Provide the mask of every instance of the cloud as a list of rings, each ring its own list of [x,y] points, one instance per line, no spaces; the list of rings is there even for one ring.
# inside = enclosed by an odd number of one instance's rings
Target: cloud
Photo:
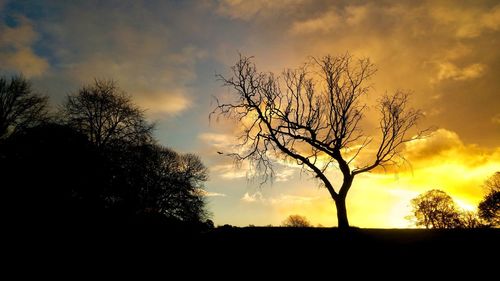
[[[500,113],[495,115],[491,118],[491,122],[497,125],[500,125]]]
[[[200,192],[202,196],[209,197],[226,197],[227,195],[223,193],[212,192],[201,189]]]
[[[285,13],[289,10],[293,9],[305,2],[308,0],[277,0],[273,1],[259,0],[250,1],[232,0],[223,0],[218,3],[216,10],[219,14],[230,18],[248,21],[257,18],[266,18]]]
[[[205,148],[203,153],[210,162],[210,173],[212,178],[225,181],[232,181],[242,179],[247,179],[247,184],[263,180],[263,175],[261,170],[257,170],[249,161],[237,161],[230,155],[233,153],[242,153],[242,148],[235,144],[234,137],[228,134],[218,133],[207,133],[198,134],[198,138],[203,142]],[[290,181],[300,169],[295,165],[272,157],[273,159],[273,178],[265,178],[270,183],[280,183]]]
[[[318,32],[319,33],[323,33],[328,32],[337,27],[341,23],[341,19],[335,10],[331,10],[317,18],[309,19],[302,21],[294,22],[291,28],[290,32],[293,34],[305,34]]]
[[[324,35],[333,32],[337,32],[342,29],[355,28],[363,24],[365,20],[369,20],[372,15],[374,10],[371,4],[362,4],[360,5],[349,5],[342,7],[329,7],[323,10],[322,14],[306,18],[302,20],[297,20],[293,22],[289,32],[293,35]]]
[[[485,165],[488,166],[500,161],[499,157],[500,147],[492,149],[486,149],[474,144],[464,144],[457,133],[446,129],[439,129],[432,134],[428,138],[414,141],[407,144],[402,153],[412,164],[413,168],[424,168],[444,165],[452,163],[461,166],[465,169],[469,168],[474,169]]]
[[[413,92],[409,106],[421,109],[427,113],[419,128],[440,127],[431,137],[408,145],[402,153],[412,163],[399,168],[358,175],[348,197],[348,212],[353,225],[377,227],[407,227],[409,223],[404,218],[409,212],[409,200],[431,188],[443,189],[464,206],[476,206],[482,197],[481,183],[500,167],[499,132],[497,118],[500,101],[498,97],[498,78],[500,74],[500,54],[497,45],[500,28],[497,15],[499,8],[497,1],[466,2],[432,1],[383,1],[375,4],[368,1],[306,1],[297,6],[282,7],[280,16],[273,16],[272,9],[259,5],[249,8],[237,7],[238,12],[228,11],[223,15],[233,20],[243,33],[241,39],[225,41],[219,49],[221,64],[225,65],[237,59],[236,53],[229,60],[227,54],[236,49],[254,57],[259,70],[279,73],[284,68],[298,66],[310,56],[321,56],[325,54],[342,54],[347,51],[357,57],[369,57],[379,70],[368,84],[372,86],[366,100],[370,106],[384,93],[401,89]],[[325,189],[318,190],[319,198],[309,205],[279,204],[273,205],[269,202],[292,189],[296,194],[304,194],[318,185],[316,181],[302,181],[296,176],[292,181],[278,182],[272,187],[277,191],[262,191],[260,195],[247,193],[247,199],[260,208],[271,208],[273,216],[280,217],[280,221],[291,213],[300,213],[325,225],[335,225],[335,206]],[[366,111],[365,132],[370,133],[369,128],[378,128],[377,111],[371,108]],[[336,188],[341,179],[332,173]],[[225,132],[235,126],[224,125]],[[265,192],[279,194],[269,195]]]
[[[458,67],[452,63],[447,62],[439,64],[439,71],[437,75],[438,82],[439,81],[448,79],[459,80],[457,81],[464,80],[474,79],[482,76],[486,68],[484,64],[475,63],[462,68]]]
[[[213,166],[210,168],[211,172],[214,176],[220,177],[223,179],[230,180],[249,177],[249,172],[248,163],[245,162],[241,164],[244,165],[244,168],[240,167],[235,166],[237,165],[231,164],[222,164]]]
[[[170,116],[184,111],[190,107],[192,103],[187,94],[182,89],[178,89],[173,91],[156,93],[152,92],[143,94],[137,94],[136,101],[140,107],[146,109],[146,114],[153,118],[161,118],[165,116],[165,115]]]
[[[463,143],[455,132],[450,131],[441,128],[432,133],[429,137],[411,142],[407,143],[403,153],[405,155],[412,160],[424,160],[440,156],[444,153],[452,150],[461,149],[465,146]]]
[[[456,37],[461,38],[475,38],[479,36],[484,32],[491,31],[497,31],[500,27],[500,4],[490,8],[480,7],[464,7],[459,5],[447,6],[438,6],[439,7],[431,10],[431,14],[438,23],[450,27],[454,32]]]
[[[240,163],[224,164],[218,164],[211,166],[210,170],[213,177],[214,176],[220,178],[224,180],[232,180],[245,178],[251,181],[255,179],[258,175],[254,168],[249,165],[248,160]],[[275,171],[276,171],[274,176],[273,181],[278,183],[282,182],[286,182],[296,175],[296,172],[300,170],[296,167],[292,168],[283,168],[283,165],[276,164],[274,167]]]
[[[409,162],[411,166],[400,167],[399,169],[390,169],[381,174],[367,174],[365,180],[370,180],[372,185],[376,186],[385,185],[389,186],[388,180],[397,179],[400,188],[411,191],[417,191],[421,192],[433,188],[442,189],[458,200],[462,200],[463,205],[477,206],[483,195],[481,188],[482,182],[500,168],[500,147],[492,149],[482,148],[473,144],[466,144],[462,141],[457,133],[444,129],[439,129],[427,138],[408,143],[402,153]]]
[[[154,116],[169,115],[179,113],[189,108],[192,103],[191,92],[187,84],[196,78],[194,67],[195,61],[203,56],[201,52],[196,52],[195,47],[187,47],[177,53],[169,49],[167,44],[163,45],[147,35],[143,36],[131,33],[119,42],[124,45],[107,51],[104,47],[100,52],[87,54],[81,57],[71,58],[77,62],[63,67],[63,71],[70,74],[73,79],[86,83],[94,78],[112,78],[117,80],[122,88],[135,97],[139,104],[147,108]],[[137,45],[137,49],[130,48],[127,44]],[[135,41],[143,41],[142,45]],[[129,38],[135,36],[139,37],[134,39]]]
[[[498,117],[498,78],[500,74],[500,53],[497,46],[500,27],[500,5],[495,1],[454,2],[448,1],[312,1],[308,0],[248,1],[229,0],[193,2],[171,1],[106,2],[89,0],[80,2],[70,1],[19,2],[14,5],[5,5],[1,14],[9,18],[16,13],[29,15],[30,19],[20,17],[16,24],[0,23],[0,67],[2,71],[22,71],[31,76],[36,88],[48,93],[52,98],[76,91],[82,84],[91,83],[94,77],[115,79],[140,107],[148,108],[148,118],[164,118],[174,116],[172,127],[180,130],[163,131],[167,126],[159,126],[158,135],[167,136],[161,140],[175,140],[189,150],[201,155],[214,175],[208,186],[227,186],[228,198],[236,198],[236,205],[248,206],[245,212],[236,212],[226,205],[227,215],[245,216],[255,224],[256,204],[272,213],[261,212],[263,220],[272,217],[278,223],[291,213],[305,213],[311,220],[327,225],[335,225],[335,209],[329,194],[313,180],[302,180],[291,163],[278,162],[275,184],[269,192],[244,194],[239,185],[247,175],[248,167],[235,168],[226,153],[236,151],[234,135],[240,128],[233,123],[220,121],[213,132],[206,133],[206,118],[210,96],[222,91],[212,74],[229,71],[229,63],[237,59],[237,51],[254,56],[259,70],[280,72],[283,68],[299,66],[310,56],[350,53],[357,57],[367,56],[377,65],[378,72],[369,83],[373,89],[365,98],[371,106],[381,94],[399,89],[413,90],[411,105],[429,113],[421,126],[442,128],[429,138],[409,145],[404,152],[412,164],[410,168],[361,175],[356,179],[348,199],[350,219],[354,225],[378,227],[404,226],[408,200],[429,188],[442,188],[464,204],[475,205],[482,196],[480,189],[476,189],[500,164]],[[367,110],[366,125],[376,129],[378,123],[375,110]],[[336,185],[340,179],[334,175]]]
[[[261,193],[260,192],[256,192],[251,195],[250,195],[247,191],[241,199],[241,201],[248,203],[250,203],[259,202],[263,200],[263,197]]]
[[[219,133],[202,133],[197,137],[202,140],[208,144],[212,145],[217,148],[227,148],[233,142],[234,138],[232,135]]]
[[[302,196],[297,195],[281,194],[279,197],[275,198],[270,198],[269,201],[272,204],[277,205],[285,203],[286,204],[301,205],[305,205],[312,204],[315,199],[317,199],[317,197]]]
[[[2,37],[0,37],[0,43],[3,46],[10,46],[17,49],[22,48],[29,46],[36,40],[38,36],[34,29],[30,21],[26,18],[22,16],[18,16],[16,19],[17,25],[13,27],[10,27],[4,24],[1,26],[2,30]]]
[[[28,77],[40,76],[47,70],[49,66],[46,60],[36,55],[31,49],[27,48],[21,48],[9,54],[1,53],[0,56],[0,60],[3,61],[3,68],[12,71],[19,72]]]
[[[128,3],[97,3],[93,1],[63,3],[55,1],[44,3],[44,8],[51,12],[44,20],[33,19],[43,37],[39,44],[40,49],[51,58],[51,73],[40,78],[42,84],[47,86],[64,83],[66,90],[60,94],[55,86],[48,90],[53,95],[62,96],[74,91],[83,84],[92,83],[94,78],[112,79],[117,81],[122,89],[132,96],[139,105],[146,107],[150,118],[163,118],[186,112],[192,106],[196,107],[197,100],[191,84],[197,79],[197,64],[207,56],[206,51],[188,42],[180,42],[185,38],[182,30],[185,26],[179,17],[180,11],[172,12],[176,3],[144,3],[140,2]],[[37,61],[35,57],[24,50],[22,59],[10,55],[11,59],[21,65],[31,65],[30,74],[43,75],[43,70],[49,65],[44,61]],[[25,45],[38,36],[30,32],[31,24],[26,23],[15,29],[25,37],[11,36],[17,40],[10,44]],[[171,20],[178,19],[179,27],[173,27]],[[26,4],[25,9],[33,9],[37,6]],[[168,11],[167,16],[162,11]]]
[[[268,16],[257,12],[248,22],[247,38],[241,42],[241,47],[256,58],[257,67],[263,71],[279,71],[284,68],[297,66],[310,55],[336,54],[348,52],[358,57],[367,55],[377,66],[378,72],[368,84],[373,85],[372,90],[366,98],[372,105],[381,94],[399,89],[409,89],[413,91],[411,106],[433,113],[422,120],[421,127],[442,127],[427,139],[412,143],[402,153],[412,163],[401,168],[361,175],[356,178],[348,198],[348,211],[352,224],[367,227],[406,227],[410,224],[404,218],[409,212],[409,201],[419,194],[433,188],[443,189],[463,205],[476,206],[482,197],[481,183],[500,167],[500,152],[498,146],[499,133],[497,125],[493,121],[500,107],[497,88],[500,71],[500,54],[497,50],[496,4],[493,0],[479,3],[425,2],[384,2],[380,3],[317,1],[302,3],[303,13],[292,7],[288,8],[284,17],[275,17],[271,25]],[[327,225],[335,225],[335,207],[326,190],[322,189],[318,193],[319,198],[310,204],[298,206],[284,201],[280,204],[272,205],[269,200],[280,196],[256,195],[250,193],[245,197],[255,204],[260,203],[259,208],[272,206],[272,212],[282,219],[291,213],[302,213],[312,220]],[[305,181],[296,182],[295,178],[283,185],[275,184],[286,190],[293,187],[298,194],[314,189],[318,182]],[[369,110],[366,117],[367,126],[378,127],[376,110]],[[436,12],[452,11],[443,17],[437,16]],[[338,177],[332,176],[333,180],[338,182]],[[464,15],[454,11],[462,11]]]
[[[0,0],[0,12],[3,10],[8,1],[9,0]]]
[[[500,104],[500,99],[496,98],[498,92],[496,79],[500,74],[500,53],[495,43],[500,28],[498,24],[500,5],[494,1],[456,3],[436,1],[417,2],[413,1],[373,3],[366,1],[349,2],[327,1],[306,1],[296,5],[284,7],[287,16],[271,17],[263,13],[255,13],[253,19],[245,22],[246,38],[228,45],[254,57],[259,70],[279,72],[285,68],[298,66],[310,56],[321,56],[325,54],[342,54],[347,51],[356,57],[369,57],[378,69],[377,74],[367,83],[373,86],[366,98],[372,104],[386,91],[390,93],[398,89],[405,89],[413,91],[411,105],[434,114],[423,120],[422,127],[435,126],[449,128],[461,135],[464,140],[491,147],[496,145],[500,134],[491,122],[491,116],[495,115]],[[373,120],[373,127],[377,126],[375,111],[367,113],[367,119]],[[220,52],[227,55],[221,60],[227,65],[228,43]],[[477,135],[478,123],[481,128],[481,138]],[[474,34],[473,40],[469,37],[457,34]],[[468,116],[468,122],[463,122],[463,115]],[[466,31],[472,24],[474,32]]]
[[[464,143],[456,132],[443,129],[439,129],[427,139],[423,139],[412,143],[405,148],[403,154],[411,162],[411,167],[407,166],[381,172],[360,174],[355,179],[347,200],[349,216],[352,224],[367,227],[412,227],[411,223],[404,218],[410,213],[410,200],[430,189],[441,189],[448,193],[463,208],[474,209],[484,195],[481,187],[485,179],[492,175],[500,166],[500,148],[490,150]],[[253,208],[269,208],[270,212],[281,219],[292,213],[299,213],[303,214],[316,223],[320,223],[324,225],[336,225],[335,206],[328,192],[323,188],[317,189],[318,182],[307,177],[282,184],[277,183],[273,189],[265,189],[254,192],[245,192],[241,199],[241,203],[257,205]],[[341,183],[338,173],[327,174],[337,189]]]
[[[258,203],[268,205],[272,205],[279,208],[283,205],[307,205],[311,204],[315,200],[319,198],[315,197],[305,196],[285,194],[280,194],[276,196],[270,197],[266,197],[260,192],[258,191],[252,194],[248,192],[245,193],[241,199],[241,201],[248,203]]]
[[[371,8],[369,7],[370,3],[365,5],[351,6],[347,6],[346,9],[346,23],[349,25],[356,25],[361,24],[364,20],[368,18],[369,14]]]
[[[282,169],[276,173],[275,181],[278,182],[285,182],[290,180],[295,174],[298,170],[299,169],[285,168],[283,169]]]
[[[2,63],[0,66],[0,70],[11,72],[19,72],[28,77],[40,76],[48,70],[49,65],[46,59],[41,57],[34,53],[33,46],[38,38],[38,33],[34,30],[33,25],[28,19],[22,16],[16,16],[17,25],[13,27],[8,26],[4,23],[0,23],[0,51],[0,60]]]

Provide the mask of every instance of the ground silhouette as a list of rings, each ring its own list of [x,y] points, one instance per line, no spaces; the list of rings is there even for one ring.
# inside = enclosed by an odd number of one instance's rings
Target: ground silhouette
[[[341,275],[347,272],[351,275],[360,276],[383,276],[387,277],[410,273],[414,276],[426,276],[432,268],[434,276],[450,276],[470,274],[477,277],[492,273],[485,269],[496,265],[495,257],[500,249],[499,241],[500,233],[499,229],[447,230],[407,229],[375,229],[299,228],[277,227],[225,227],[199,232],[173,233],[170,228],[157,225],[137,226],[129,226],[123,227],[105,227],[94,231],[66,230],[49,237],[26,235],[28,243],[23,245],[42,253],[49,250],[58,257],[72,257],[76,261],[90,256],[93,264],[98,264],[108,269],[111,264],[127,265],[132,268],[148,268],[138,274],[142,276],[154,269],[161,271],[166,277],[175,274],[187,278],[201,275],[233,278],[242,274],[246,276],[272,276],[276,274],[282,277],[315,276],[324,276],[326,272],[334,271]],[[222,267],[226,268],[221,273],[217,269]]]

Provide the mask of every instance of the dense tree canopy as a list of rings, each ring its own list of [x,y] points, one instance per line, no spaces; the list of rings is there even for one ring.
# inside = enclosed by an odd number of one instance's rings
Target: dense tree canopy
[[[69,96],[57,121],[48,121],[45,117],[45,99],[32,96],[28,81],[14,77],[9,85],[3,77],[0,83],[3,106],[1,114],[12,102],[18,112],[7,119],[3,117],[2,122],[9,121],[3,133],[22,127],[23,134],[8,134],[0,144],[0,168],[2,172],[2,198],[13,214],[14,220],[25,223],[47,223],[64,224],[127,222],[150,220],[199,224],[208,218],[203,189],[208,177],[207,170],[198,156],[191,154],[181,154],[157,144],[152,136],[153,125],[146,120],[142,112],[117,86],[114,82],[98,80],[91,86],[83,87],[75,96]],[[14,92],[14,98],[9,99]]]
[[[460,216],[453,200],[450,196],[443,191],[435,189],[426,192],[411,200],[412,214],[416,220],[415,222],[416,226],[423,226],[426,228],[454,228],[460,226]]]
[[[297,215],[291,215],[288,217],[283,221],[282,226],[289,227],[311,227],[312,225],[309,221],[305,216]]]
[[[135,146],[116,152],[108,160],[114,176],[111,180],[112,190],[108,191],[106,196],[107,204],[114,204],[122,208],[122,212],[129,212],[133,214],[160,214],[184,221],[195,221],[208,219],[202,190],[204,182],[208,179],[207,169],[196,155],[190,154],[180,154],[170,149],[151,144],[149,145]]]
[[[485,181],[484,186],[487,191],[487,192],[491,193],[492,192],[500,192],[500,171],[497,171],[489,178]]]
[[[485,187],[488,192],[480,203],[478,207],[479,211],[479,215],[485,222],[491,226],[496,227],[500,227],[500,172],[496,172],[495,174],[488,179],[485,183]]]

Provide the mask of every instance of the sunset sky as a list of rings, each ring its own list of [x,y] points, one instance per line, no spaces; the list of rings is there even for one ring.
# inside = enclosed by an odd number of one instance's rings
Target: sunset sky
[[[367,97],[370,106],[384,93],[402,89],[412,91],[412,106],[423,110],[425,117],[420,124],[421,128],[435,128],[428,138],[408,144],[403,153],[411,164],[396,170],[378,171],[357,176],[347,199],[350,225],[364,227],[408,227],[409,200],[428,189],[442,189],[452,196],[461,207],[473,210],[484,194],[481,184],[500,167],[500,4],[496,1],[365,1],[265,0],[137,1],[0,1],[0,75],[22,74],[31,80],[36,91],[49,96],[55,108],[67,96],[97,78],[115,79],[140,107],[147,108],[147,118],[157,123],[156,136],[161,144],[179,151],[197,153],[210,170],[210,179],[207,183],[208,205],[216,225],[278,225],[290,214],[304,215],[315,225],[336,226],[335,206],[327,191],[293,165],[278,165],[275,182],[259,187],[258,181],[249,179],[248,166],[234,167],[232,161],[216,151],[230,152],[235,141],[236,123],[209,121],[208,116],[215,104],[214,97],[232,94],[216,80],[215,74],[229,74],[229,68],[238,58],[238,52],[254,57],[259,70],[279,72],[288,67],[298,67],[310,56],[334,55],[348,52],[357,57],[369,57],[379,70],[370,82],[373,86]],[[374,108],[367,113],[368,123],[378,124]],[[334,184],[341,181],[338,172],[334,170],[328,173]]]

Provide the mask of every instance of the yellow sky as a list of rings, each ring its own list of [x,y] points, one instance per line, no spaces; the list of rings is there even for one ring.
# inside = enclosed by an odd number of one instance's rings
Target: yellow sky
[[[409,163],[395,169],[382,170],[357,176],[347,198],[348,212],[351,225],[363,227],[379,227],[388,228],[413,226],[405,217],[410,211],[409,203],[412,198],[430,189],[442,189],[452,196],[460,207],[469,210],[474,210],[484,194],[483,181],[500,168],[500,149],[482,149],[475,145],[464,145],[456,133],[443,129],[438,129],[425,139],[415,141],[407,146],[403,152]],[[260,219],[250,217],[247,224],[265,225],[270,224],[280,224],[281,220],[291,214],[298,214],[308,217],[312,223],[327,226],[336,225],[336,214],[334,204],[327,190],[319,187],[319,182],[311,180],[307,173],[300,174],[300,169],[289,164],[277,167],[276,183],[270,186],[266,185],[260,188],[255,187],[257,182],[246,183],[246,190],[239,203],[241,210],[248,212],[265,209],[269,216],[264,216]],[[231,163],[213,167],[216,177],[226,181],[247,177],[248,166],[234,167]],[[328,174],[333,183],[339,186],[341,179],[340,173],[332,169]],[[219,134],[219,141],[226,143]],[[223,145],[216,149],[223,150]]]

